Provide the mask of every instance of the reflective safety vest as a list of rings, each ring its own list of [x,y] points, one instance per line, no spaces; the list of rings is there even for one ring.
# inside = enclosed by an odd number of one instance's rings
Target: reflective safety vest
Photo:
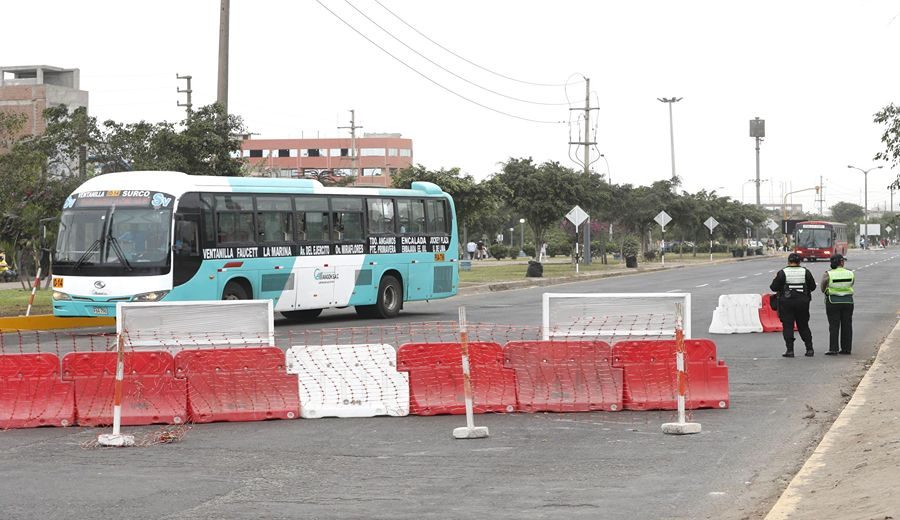
[[[828,284],[826,291],[828,302],[834,304],[852,304],[853,300],[855,276],[854,272],[846,269],[842,267],[838,267],[827,272],[828,276]]]
[[[806,275],[807,271],[805,268],[797,266],[788,266],[783,269],[785,276],[785,291],[805,293],[806,289]]]

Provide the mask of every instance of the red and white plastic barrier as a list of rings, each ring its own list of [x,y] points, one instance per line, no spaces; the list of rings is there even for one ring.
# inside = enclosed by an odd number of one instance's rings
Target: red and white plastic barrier
[[[69,426],[75,423],[74,385],[70,382],[63,382],[60,378],[60,360],[55,354],[47,353],[28,354],[14,353],[0,355],[0,429],[37,427],[42,426]]]
[[[764,331],[760,318],[760,311],[762,304],[760,294],[726,294],[719,297],[718,305],[714,312],[708,333],[717,334],[748,333]]]

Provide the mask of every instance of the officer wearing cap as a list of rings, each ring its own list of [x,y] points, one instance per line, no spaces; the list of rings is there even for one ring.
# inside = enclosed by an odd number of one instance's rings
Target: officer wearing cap
[[[809,326],[809,307],[812,293],[817,286],[813,276],[807,268],[800,266],[801,256],[797,253],[791,253],[788,257],[788,266],[779,271],[769,288],[778,294],[778,310],[783,326],[783,335],[786,347],[783,357],[794,357],[794,323],[796,323],[798,332],[806,347],[805,356],[810,357],[814,355],[812,336]]]
[[[826,295],[825,300],[826,314],[828,319],[830,336],[829,345],[829,350],[825,355],[851,354],[852,342],[852,317],[854,306],[854,291],[855,273],[844,268],[845,258],[840,254],[836,254],[830,258],[831,270],[825,272],[821,281],[822,292]]]

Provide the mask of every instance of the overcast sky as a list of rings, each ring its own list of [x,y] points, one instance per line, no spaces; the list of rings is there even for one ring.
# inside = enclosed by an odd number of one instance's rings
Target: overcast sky
[[[900,3],[893,1],[523,1],[504,1],[322,0],[326,6],[373,41],[369,42],[314,0],[231,0],[230,111],[243,117],[249,130],[269,138],[342,136],[352,107],[363,132],[398,132],[414,141],[414,160],[432,169],[456,166],[480,179],[490,175],[509,157],[531,156],[537,161],[555,160],[576,168],[568,142],[584,139],[568,107],[584,107],[584,76],[590,79],[597,148],[608,160],[613,182],[644,184],[671,176],[668,109],[657,97],[683,97],[674,107],[675,168],[687,191],[709,189],[754,202],[755,153],[747,122],[755,116],[767,120],[761,157],[762,201],[780,201],[782,192],[815,186],[824,176],[826,207],[842,200],[862,204],[863,174],[847,169],[848,163],[868,169],[882,145],[872,115],[889,102],[899,102]],[[102,120],[181,120],[176,73],[193,75],[194,105],[210,104],[216,97],[219,0],[88,1],[3,2],[0,44],[2,65],[43,64],[81,69],[81,88],[90,92],[90,112]],[[897,173],[886,168],[869,173],[869,208],[889,201],[888,182]],[[793,198],[809,209],[816,195],[810,192]],[[599,159],[593,169],[606,174],[607,163]]]

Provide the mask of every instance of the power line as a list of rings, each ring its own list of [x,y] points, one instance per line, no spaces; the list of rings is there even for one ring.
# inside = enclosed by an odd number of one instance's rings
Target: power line
[[[552,87],[567,86],[568,82],[561,84],[554,84],[533,82],[514,78],[494,71],[471,61],[447,48],[433,40],[400,17],[395,13],[385,6],[378,0],[373,0],[381,7],[396,18],[405,25],[418,34],[436,46],[461,60],[487,72],[511,81],[536,86]]]
[[[318,4],[351,29],[358,34],[385,53],[409,69],[430,82],[444,90],[462,99],[480,107],[505,116],[525,121],[542,124],[556,124],[565,123],[562,121],[553,121],[533,119],[509,113],[483,104],[467,97],[439,83],[416,69],[375,42],[336,13],[330,9],[320,0],[315,0]]]
[[[543,102],[523,99],[507,95],[491,89],[469,80],[439,64],[426,56],[409,45],[374,20],[348,0],[344,1],[371,23],[383,31],[389,36],[408,49],[433,65],[459,79],[476,87],[496,95],[515,101],[537,105],[550,106],[567,106],[569,103]]]

